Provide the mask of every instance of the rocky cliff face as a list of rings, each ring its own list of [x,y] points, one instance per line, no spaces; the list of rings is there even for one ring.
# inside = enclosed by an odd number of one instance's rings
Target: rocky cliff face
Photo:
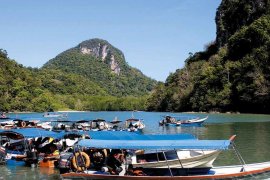
[[[269,11],[270,0],[223,0],[216,13],[216,19],[217,35],[216,40],[218,47],[221,47],[225,45],[228,41],[229,37],[230,37],[238,30],[242,27],[248,25],[250,25],[253,21],[257,19],[263,14],[267,11]]]
[[[109,65],[112,72],[118,75],[120,74],[121,70],[120,66],[117,59],[116,59],[114,55],[114,51],[110,45],[105,41],[101,41],[97,39],[93,39],[91,40],[82,42],[78,47],[79,47],[79,51],[83,54],[86,54],[91,55],[97,58],[100,58],[102,61],[103,62]],[[100,42],[97,42],[98,41]]]

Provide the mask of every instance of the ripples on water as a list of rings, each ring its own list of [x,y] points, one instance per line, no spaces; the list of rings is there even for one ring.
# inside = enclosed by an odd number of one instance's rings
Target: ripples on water
[[[196,135],[200,139],[227,139],[232,135],[237,134],[235,144],[244,159],[246,163],[253,163],[266,161],[270,161],[270,142],[269,144],[270,136],[270,115],[232,114],[210,114],[208,119],[202,127],[162,127],[157,124],[162,118],[162,116],[167,115],[175,116],[179,115],[184,116],[195,116],[204,117],[208,114],[184,114],[180,113],[134,112],[133,115],[137,118],[143,119],[146,126],[144,130],[144,134],[166,134],[189,133]],[[27,179],[48,179],[53,180],[60,179],[60,177],[57,169],[47,168],[41,168],[19,167],[11,166],[7,167],[2,165],[0,167],[0,179],[20,180]],[[113,120],[116,116],[123,121],[133,116],[131,112],[81,112],[79,113],[69,113],[68,116],[70,120],[94,119],[98,118],[102,118],[109,121]],[[232,150],[228,150],[221,153],[213,165],[226,165],[239,164],[239,162]],[[22,117],[32,117],[41,118],[42,114],[35,113],[33,114],[16,114],[10,115],[18,118]],[[266,174],[244,178],[247,179],[270,179],[270,173],[264,173]]]
[[[1,165],[0,170],[0,179],[7,180],[48,180],[46,179],[54,180],[58,180],[61,178],[57,169],[49,168],[35,168],[20,166],[7,166]]]

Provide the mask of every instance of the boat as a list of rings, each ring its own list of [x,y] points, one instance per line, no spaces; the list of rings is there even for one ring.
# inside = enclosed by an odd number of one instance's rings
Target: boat
[[[115,180],[119,179],[123,180],[124,179],[129,179],[148,180],[148,179],[159,180],[164,179],[182,180],[208,179],[231,179],[247,177],[251,177],[260,174],[270,172],[270,162],[263,162],[261,163],[247,164],[243,166],[242,165],[222,166],[212,168],[206,173],[205,174],[180,176],[175,175],[171,176],[149,176],[142,174],[144,175],[138,176],[125,176],[113,175],[105,174],[104,172],[92,171],[85,171],[85,173],[70,173],[62,174],[63,179],[73,179],[77,178],[88,179],[115,179]]]
[[[7,115],[3,112],[1,112],[0,115],[0,120],[4,120],[11,119],[7,116],[5,116]]]
[[[57,132],[65,130],[66,131],[70,131],[75,128],[74,126],[75,122],[67,120],[52,120],[48,122],[52,122],[48,125],[52,126],[52,130]]]
[[[187,168],[204,167],[212,167],[212,164],[221,151],[215,150],[179,150],[175,151],[166,151],[164,152],[168,162],[171,167],[182,167]],[[99,140],[115,140],[132,141],[137,140],[142,141],[155,140],[162,141],[178,139],[185,140],[196,140],[196,137],[191,134],[185,134],[185,133],[173,135],[144,135],[137,133],[125,131],[90,131],[88,136],[92,139]],[[161,168],[166,167],[166,162],[164,158],[163,152],[137,150],[132,153],[131,159],[133,167],[156,168]],[[74,156],[73,152],[68,153],[64,152],[60,154],[60,159],[59,164],[63,164],[62,165],[59,170],[63,172],[72,168],[72,164],[67,162]],[[75,132],[78,134],[85,134],[85,132]],[[91,155],[88,150],[88,154],[91,160]],[[181,166],[179,163],[179,157],[181,160]],[[78,138],[75,140],[78,141]],[[156,158],[159,157],[159,160]]]
[[[129,151],[130,160],[130,164],[134,167],[151,168],[164,168],[168,164],[174,168],[178,167],[185,168],[211,168],[213,162],[221,151],[219,150],[186,150],[186,149],[167,151],[152,151],[151,147],[149,151],[150,152],[142,151],[143,147],[142,149],[136,149],[136,151]],[[184,142],[193,141],[197,143],[201,141],[196,139],[193,135],[189,134],[165,135],[142,135],[134,133],[123,131],[109,131],[105,132],[91,132],[90,135],[92,144],[97,142],[95,141],[102,141],[109,144],[115,141],[120,143],[127,142],[136,144],[137,143],[141,144],[143,143],[147,144],[150,143],[167,143],[168,141],[172,142],[176,139],[180,139]],[[74,154],[72,153],[68,156],[65,152],[61,160],[63,161],[58,164],[65,164],[64,169],[68,170],[72,168],[71,162],[67,167],[66,162],[73,157]],[[90,154],[87,153],[88,156],[92,159]],[[100,149],[109,149],[104,146],[105,147]],[[86,151],[87,152],[91,152],[91,149]],[[181,158],[181,164],[178,163]]]
[[[37,125],[39,121],[39,120],[34,119],[30,120],[29,118],[29,120],[25,119],[26,120],[20,119],[15,119],[13,120],[1,121],[0,123],[1,129],[7,129],[22,128],[37,127]]]
[[[123,121],[119,120],[116,116],[110,123],[115,124],[121,123]]]
[[[39,120],[33,119],[34,120],[20,119],[17,119],[13,120],[13,121],[16,128],[23,128],[36,127],[39,122]]]
[[[207,116],[203,118],[196,117],[194,118],[179,117],[175,116],[175,117],[167,115],[164,119],[159,122],[159,125],[164,126],[162,125],[169,126],[201,126],[204,121],[208,119],[208,116]]]
[[[76,121],[74,125],[75,125],[75,129],[82,130],[86,130],[84,131],[89,130],[91,129],[91,121],[89,120],[78,120],[80,121]]]
[[[5,160],[6,164],[15,166],[20,165],[24,165],[37,164],[38,162],[38,158],[36,149],[35,144],[35,138],[51,137],[56,138],[58,138],[62,135],[55,132],[43,130],[44,129],[34,128],[25,128],[21,129],[3,130],[2,131],[1,129],[0,134],[2,140],[4,137],[4,141],[1,144],[1,149],[5,149],[1,152]]]
[[[131,166],[127,155],[126,160],[121,162],[127,162],[116,168],[116,172],[112,171],[108,168],[104,167],[100,169],[87,168],[84,163],[80,165],[81,169],[79,172],[68,172],[61,175],[63,179],[74,179],[78,178],[85,179],[139,179],[144,180],[153,179],[157,180],[164,179],[209,179],[230,179],[237,178],[259,174],[270,171],[270,162],[257,163],[253,164],[246,164],[238,165],[203,168],[177,168],[171,167],[169,163],[167,164],[167,168],[146,168],[135,168]],[[82,140],[77,144],[81,147],[104,149],[115,149],[120,154],[123,149],[127,150],[129,149],[162,150],[189,149],[210,150],[208,149],[217,150],[225,150],[232,146],[235,148],[233,142],[235,136],[233,136],[228,140],[173,140],[159,141],[155,140],[145,141],[130,141],[116,140],[112,141],[104,140]],[[179,159],[179,164],[181,164],[181,159]],[[239,156],[239,152],[235,151]]]
[[[96,149],[111,149],[110,156],[114,149],[120,151],[127,150],[126,160],[127,164],[120,172],[119,170],[119,176],[111,175],[112,172],[108,166],[109,170],[107,171],[105,167],[100,170],[91,169],[83,168],[85,173],[65,173],[61,176],[70,178],[77,177],[101,178],[124,178],[135,177],[133,176],[127,175],[129,169],[136,170],[138,167],[135,167],[132,163],[132,156],[128,155],[133,152],[128,150],[160,150],[162,153],[167,164],[167,168],[161,168],[153,167],[139,167],[142,171],[144,174],[152,172],[151,177],[153,176],[153,172],[165,172],[168,168],[171,171],[173,168],[177,171],[195,173],[205,173],[209,171],[212,167],[201,167],[189,168],[183,167],[181,159],[177,158],[178,162],[181,167],[177,168],[171,167],[169,160],[166,155],[165,152],[169,150],[176,152],[176,149],[187,150],[221,150],[228,149],[229,145],[234,138],[233,136],[230,140],[204,140],[190,139],[162,140],[132,140],[128,141],[124,140],[103,140],[97,139],[85,140],[81,140],[78,142],[78,146]],[[85,166],[78,163],[77,166],[81,167]],[[159,156],[158,152],[155,156]],[[106,161],[108,164],[109,160]],[[90,164],[87,166],[90,167]],[[159,173],[158,177],[160,177]],[[146,176],[149,178],[150,176]]]
[[[48,118],[67,118],[67,114],[58,113],[54,112],[48,112],[44,113],[43,117]]]
[[[109,130],[113,129],[113,125],[105,120],[103,119],[94,119],[96,120],[91,120],[90,123],[90,130],[94,131],[98,131]]]
[[[14,128],[14,124],[15,124],[13,120],[7,120],[5,121],[1,121],[0,124],[0,129],[9,129]]]
[[[118,130],[120,129],[119,124],[123,121],[119,120],[116,116],[112,121],[109,122],[113,125],[113,129]]]
[[[180,167],[179,158],[181,159],[182,167],[188,168],[201,167],[212,167],[212,164],[216,158],[217,158],[221,151],[217,150],[178,150],[176,151],[166,151],[164,152],[168,162],[172,167]],[[153,135],[147,134],[149,135],[144,135],[137,133],[133,133],[126,131],[105,131],[103,132],[90,132],[89,134],[92,139],[109,140],[124,140],[128,141],[133,140],[139,140],[143,141],[152,140],[172,140],[176,139],[187,140],[195,140],[197,139],[194,135],[190,134],[184,133],[173,135]],[[134,152],[132,158],[131,156],[132,162],[133,167],[154,167],[159,168],[166,167],[166,162],[163,155],[163,152],[159,152],[150,150],[146,151],[139,150]]]
[[[49,121],[39,121],[41,122],[37,123],[37,128],[40,128],[51,131],[53,128],[54,127],[50,124],[53,122]]]
[[[131,119],[127,119],[125,122],[125,126],[126,130],[130,131],[134,131],[143,130],[145,128],[145,124],[144,124],[142,119],[130,118]]]

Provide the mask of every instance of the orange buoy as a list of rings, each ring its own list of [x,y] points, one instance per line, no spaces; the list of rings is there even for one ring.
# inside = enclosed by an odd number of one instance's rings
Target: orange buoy
[[[77,152],[73,158],[72,159],[72,164],[74,168],[78,171],[83,171],[84,169],[89,167],[90,165],[90,157],[84,152]]]

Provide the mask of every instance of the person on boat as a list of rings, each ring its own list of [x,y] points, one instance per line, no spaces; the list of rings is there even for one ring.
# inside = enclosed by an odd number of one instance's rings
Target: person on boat
[[[98,123],[98,126],[99,130],[104,130],[105,126],[105,123],[102,121]]]
[[[121,150],[119,150],[113,149],[108,157],[106,164],[106,165],[109,170],[109,172],[113,175],[119,175],[119,173],[124,169],[121,166],[124,161],[124,155]]]
[[[171,123],[171,116],[168,116],[168,114],[165,118],[165,123]]]
[[[171,123],[176,123],[176,119],[173,117],[170,118]]]
[[[131,128],[133,127],[133,125],[131,121],[128,127]]]
[[[37,140],[35,140],[35,145],[39,153],[40,152],[42,154],[49,154],[51,153],[50,148],[51,144],[52,145],[54,141],[54,139],[50,137],[47,137],[43,138],[37,138]]]
[[[7,117],[4,112],[1,112],[0,118],[6,118]]]
[[[42,139],[40,143],[39,148],[41,148],[49,144],[53,143],[54,139],[51,137],[46,137]]]
[[[57,146],[55,144],[51,144],[50,147],[50,154],[46,154],[45,157],[45,159],[58,159],[60,154],[58,148],[57,150]]]
[[[143,172],[143,168],[139,167],[135,168],[134,169],[132,164],[129,164],[126,172],[125,175],[132,176],[144,176],[148,175]]]

